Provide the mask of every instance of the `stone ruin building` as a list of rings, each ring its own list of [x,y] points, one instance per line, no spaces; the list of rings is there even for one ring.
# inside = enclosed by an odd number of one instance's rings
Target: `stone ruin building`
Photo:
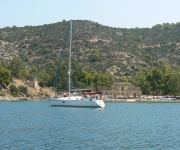
[[[98,86],[98,91],[101,91],[104,96],[105,94],[107,98],[117,99],[130,98],[137,98],[141,96],[142,95],[142,91],[141,91],[140,87],[136,87],[134,86],[129,82],[116,82],[109,88],[111,89],[107,89],[106,86]]]

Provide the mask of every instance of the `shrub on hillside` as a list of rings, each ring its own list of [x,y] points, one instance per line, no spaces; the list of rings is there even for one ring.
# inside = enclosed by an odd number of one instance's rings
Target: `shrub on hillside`
[[[3,88],[1,84],[0,85],[0,91],[2,91],[2,87]]]
[[[44,87],[45,85],[44,81],[39,81],[38,85],[41,87]]]
[[[20,92],[24,94],[27,94],[28,92],[27,87],[25,86],[18,86],[19,93]]]
[[[15,92],[14,92],[10,94],[14,97],[18,97],[19,95]]]
[[[10,85],[10,91],[11,93],[15,92],[18,93],[18,88],[14,85]]]
[[[5,94],[1,93],[0,92],[0,96],[5,96]]]

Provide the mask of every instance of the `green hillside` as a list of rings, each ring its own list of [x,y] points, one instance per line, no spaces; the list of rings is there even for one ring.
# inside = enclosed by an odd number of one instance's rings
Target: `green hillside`
[[[156,66],[158,61],[164,61],[175,68],[180,65],[180,23],[172,24],[167,23],[156,25],[151,28],[135,28],[131,29],[119,28],[114,28],[101,25],[95,22],[89,21],[73,20],[72,59],[76,60],[83,69],[90,70],[95,70],[100,73],[112,72],[117,80],[124,75],[127,76],[135,75],[139,70],[142,67],[150,68]],[[27,68],[31,68],[32,66],[36,66],[40,69],[47,69],[53,61],[59,57],[64,43],[64,39],[68,29],[69,21],[64,21],[52,24],[48,24],[40,26],[8,27],[0,29],[0,59],[6,63],[15,56],[19,56],[26,65]],[[66,59],[68,57],[69,41],[68,40],[65,56]]]

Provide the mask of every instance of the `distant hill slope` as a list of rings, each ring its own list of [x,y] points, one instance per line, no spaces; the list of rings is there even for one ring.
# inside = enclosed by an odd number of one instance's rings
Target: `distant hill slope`
[[[123,75],[132,75],[136,73],[140,67],[145,67],[156,66],[158,61],[165,61],[170,65],[176,67],[180,65],[180,23],[173,24],[165,23],[161,25],[156,25],[151,28],[137,28],[131,29],[107,27],[91,21],[73,20],[73,33],[72,54],[72,58],[77,61],[84,69],[90,70],[94,69],[98,72],[103,73],[108,71],[113,73],[117,79]],[[67,32],[69,24],[69,20],[57,23],[39,26],[34,26],[16,27],[16,26],[0,29],[0,59],[6,62],[14,56],[18,55],[29,66],[35,65],[41,68],[47,68],[51,62],[59,57],[63,46],[65,36]],[[69,40],[68,40],[65,57],[68,57]]]

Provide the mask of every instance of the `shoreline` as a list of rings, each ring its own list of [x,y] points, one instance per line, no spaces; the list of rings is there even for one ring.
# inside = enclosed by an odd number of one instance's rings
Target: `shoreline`
[[[123,99],[119,100],[113,99],[115,100],[111,99],[107,99],[109,100],[105,100],[104,102],[123,102],[127,103],[134,102],[132,103],[139,102],[147,102],[145,103],[150,102],[165,103],[170,102],[168,103],[173,102],[178,102],[179,104],[180,100],[148,100],[142,99],[144,100],[129,99]],[[17,98],[9,99],[1,99],[1,96],[0,98],[0,102],[17,102],[22,101],[20,102],[25,101],[36,101],[47,100],[50,98],[43,98],[29,99],[21,99]]]
[[[167,102],[180,102],[180,99],[107,99],[103,101],[106,102],[162,102],[160,103]],[[15,97],[11,96],[7,95],[9,96],[0,96],[0,102],[3,101],[1,102],[6,102],[10,101],[8,102],[13,101],[11,102],[20,101],[34,101],[43,100],[47,100],[50,98],[48,97],[37,97],[37,96],[29,98],[25,97]]]
[[[108,99],[106,100],[104,101],[106,102],[180,102],[180,99]]]

